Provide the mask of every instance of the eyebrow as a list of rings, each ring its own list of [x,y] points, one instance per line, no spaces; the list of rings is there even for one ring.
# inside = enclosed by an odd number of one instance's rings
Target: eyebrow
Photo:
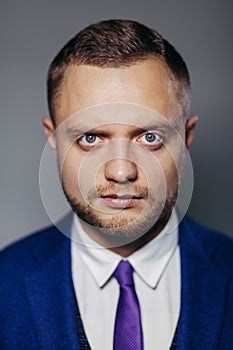
[[[66,131],[67,135],[71,137],[76,137],[79,135],[90,133],[91,134],[98,134],[104,136],[108,136],[111,132],[111,130],[107,130],[102,126],[105,125],[109,127],[112,124],[113,126],[117,124],[125,125],[123,124],[125,123],[113,122],[113,123],[108,123],[101,125],[101,127],[95,126],[97,127],[95,127],[88,125],[83,124],[79,124],[78,127],[74,126],[69,126]],[[157,123],[155,124],[148,124],[142,125],[139,127],[132,124],[128,124],[133,126],[134,127],[132,131],[131,130],[131,134],[138,134],[151,130],[160,130],[166,132],[170,132],[175,128],[171,125],[162,123]]]

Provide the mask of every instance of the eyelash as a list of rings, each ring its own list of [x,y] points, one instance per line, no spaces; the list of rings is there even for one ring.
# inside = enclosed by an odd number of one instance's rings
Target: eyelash
[[[151,150],[155,150],[160,148],[164,142],[164,140],[162,136],[156,133],[152,132],[148,132],[135,139],[138,141],[145,147],[151,149]],[[76,142],[78,143],[80,147],[87,151],[95,148],[99,146],[99,144],[105,141],[98,136],[94,134],[88,134],[81,136]],[[149,135],[155,137],[156,144],[153,143],[148,141],[148,143],[140,141],[141,139]],[[83,141],[88,137],[96,137],[95,141],[92,143],[87,142]],[[97,139],[98,142],[96,144],[96,140]]]

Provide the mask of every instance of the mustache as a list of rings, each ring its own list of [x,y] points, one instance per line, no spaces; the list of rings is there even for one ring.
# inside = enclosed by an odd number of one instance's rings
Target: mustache
[[[121,185],[114,184],[110,184],[106,186],[100,185],[92,188],[88,193],[88,194],[87,198],[89,202],[91,202],[96,199],[108,196],[109,195],[118,197],[122,197],[126,196],[132,198],[134,197],[139,198],[143,198],[147,199],[149,190],[147,187],[128,184],[119,184]]]

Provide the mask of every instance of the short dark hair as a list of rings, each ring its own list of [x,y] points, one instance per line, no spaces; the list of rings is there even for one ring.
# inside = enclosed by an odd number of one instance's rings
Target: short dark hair
[[[150,58],[155,57],[164,62],[169,67],[173,80],[177,101],[181,109],[180,113],[184,118],[188,114],[190,102],[190,80],[187,67],[181,56],[169,42],[162,37],[158,32],[132,20],[108,20],[90,25],[82,30],[65,45],[53,60],[49,68],[47,83],[48,105],[51,118],[55,123],[56,105],[59,95],[62,90],[62,84],[65,72],[68,67],[73,64],[78,65],[82,64],[95,66],[105,68],[111,67],[116,68],[123,66],[128,66],[134,63]]]

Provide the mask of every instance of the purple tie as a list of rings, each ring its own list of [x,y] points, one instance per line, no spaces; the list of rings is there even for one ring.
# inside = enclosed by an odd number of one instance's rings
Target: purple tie
[[[114,337],[114,350],[143,350],[143,339],[138,299],[135,291],[133,277],[133,269],[129,262],[122,260],[118,265],[114,273],[114,277],[116,278],[119,284],[120,288],[120,293],[117,310],[115,322]]]

